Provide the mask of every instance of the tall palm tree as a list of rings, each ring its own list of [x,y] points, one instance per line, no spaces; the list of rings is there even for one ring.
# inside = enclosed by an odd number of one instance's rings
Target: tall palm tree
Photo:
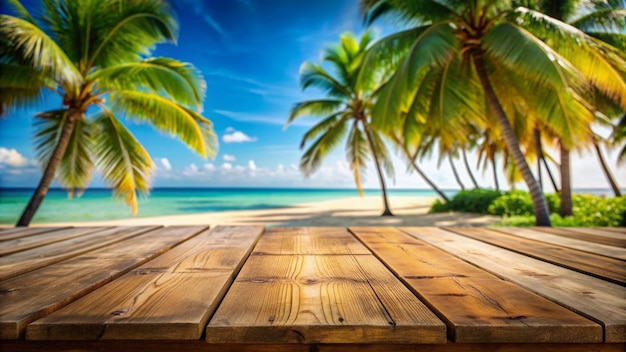
[[[382,192],[384,210],[382,216],[393,215],[390,209],[382,167],[384,167],[387,174],[393,177],[394,171],[389,154],[381,135],[370,124],[370,110],[373,104],[372,97],[377,87],[377,69],[366,73],[361,72],[363,57],[373,38],[371,32],[365,32],[360,40],[348,33],[341,36],[339,44],[325,49],[323,61],[334,68],[335,76],[316,64],[305,62],[302,66],[300,72],[301,85],[303,89],[315,86],[325,91],[329,98],[312,100],[297,103],[291,110],[287,125],[297,118],[304,116],[319,116],[323,119],[310,129],[303,137],[300,148],[304,148],[307,142],[314,141],[303,154],[300,163],[300,169],[307,175],[314,173],[319,167],[324,157],[346,137],[346,154],[359,193],[363,195],[361,183],[368,158],[372,157]]]
[[[43,0],[39,17],[34,17],[16,0],[11,0],[16,16],[0,15],[0,64],[3,73],[0,77],[0,90],[4,108],[26,103],[46,90],[54,92],[62,98],[62,106],[37,115],[35,141],[39,160],[43,166],[43,176],[17,224],[22,227],[28,225],[44,198],[55,176],[71,195],[87,187],[94,168],[101,169],[104,181],[113,189],[114,195],[125,200],[135,214],[137,210],[137,194],[147,192],[153,162],[147,152],[121,121],[123,117],[150,124],[159,130],[178,137],[194,151],[205,157],[214,155],[217,142],[210,121],[200,114],[206,84],[199,72],[192,65],[167,58],[147,57],[156,43],[176,41],[177,24],[171,9],[163,0],[54,0]]]
[[[537,226],[550,226],[550,221],[546,201],[527,163],[512,125],[517,114],[531,121],[540,120],[559,133],[560,137],[570,145],[589,128],[589,123],[594,119],[593,112],[583,98],[591,85],[619,101],[626,107],[626,82],[622,79],[615,79],[616,72],[626,65],[618,51],[572,27],[538,12],[523,7],[511,8],[511,1],[393,0],[361,0],[368,23],[389,13],[416,26],[400,33],[414,39],[406,59],[385,86],[372,112],[374,125],[381,129],[392,128],[399,125],[395,119],[405,114],[411,119],[426,120],[424,106],[436,106],[443,119],[452,120],[465,111],[464,119],[479,120],[487,113],[494,113],[508,150],[531,193]],[[440,79],[431,79],[433,72],[440,72]],[[431,89],[422,89],[428,80]],[[476,85],[481,88],[477,90],[470,89]]]

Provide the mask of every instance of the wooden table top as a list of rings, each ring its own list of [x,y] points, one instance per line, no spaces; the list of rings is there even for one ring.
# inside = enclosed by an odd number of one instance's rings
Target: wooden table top
[[[519,228],[353,227],[265,228],[261,226],[143,226],[135,227],[18,228],[0,229],[0,350],[68,350],[187,351],[260,350],[329,351],[340,350],[414,350],[416,346],[434,351],[499,350],[525,350],[529,348],[620,351],[626,348],[626,228]]]

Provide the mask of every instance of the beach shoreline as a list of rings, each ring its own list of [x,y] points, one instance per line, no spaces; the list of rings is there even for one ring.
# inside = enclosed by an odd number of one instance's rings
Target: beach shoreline
[[[461,213],[448,213],[428,214],[428,210],[437,197],[423,196],[390,196],[389,200],[391,209],[395,216],[379,216],[382,212],[382,201],[380,196],[367,196],[363,197],[349,197],[331,200],[303,203],[286,207],[266,209],[208,212],[150,217],[138,217],[122,219],[78,222],[51,222],[32,224],[31,227],[62,226],[114,226],[173,225],[265,225],[269,227],[312,226],[338,226],[342,227],[353,226],[485,226],[498,222],[498,217]]]

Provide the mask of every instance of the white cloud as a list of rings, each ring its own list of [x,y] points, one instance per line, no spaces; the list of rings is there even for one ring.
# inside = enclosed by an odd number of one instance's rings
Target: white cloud
[[[255,137],[251,137],[242,132],[238,131],[233,131],[232,133],[223,135],[222,140],[226,143],[237,143],[250,142],[254,142],[258,139]]]
[[[231,170],[233,167],[231,163],[223,163],[221,167],[224,170]]]
[[[172,168],[171,164],[167,158],[160,158],[159,161],[162,167],[166,170],[171,170]]]
[[[256,164],[253,160],[249,160],[248,165],[248,169],[252,171],[255,171],[257,168]]]
[[[23,167],[28,165],[28,159],[22,155],[15,149],[8,149],[0,146],[0,164],[5,164],[12,167]]]
[[[216,169],[215,165],[212,164],[212,163],[208,163],[204,165],[203,168],[208,171],[214,171]]]
[[[226,154],[223,155],[223,160],[228,162],[232,162],[236,161],[236,157],[232,155]]]

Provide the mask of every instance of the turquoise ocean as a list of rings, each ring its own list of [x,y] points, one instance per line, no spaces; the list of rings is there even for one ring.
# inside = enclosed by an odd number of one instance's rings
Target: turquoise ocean
[[[150,192],[149,197],[140,197],[137,217],[149,217],[169,215],[240,210],[254,210],[287,207],[302,203],[330,200],[358,196],[356,189],[291,189],[269,188],[155,188]],[[33,223],[64,222],[108,220],[130,218],[130,210],[121,199],[113,199],[111,189],[91,188],[86,190],[82,196],[69,199],[64,189],[51,189],[33,220]],[[0,224],[15,224],[34,190],[24,188],[0,188]],[[389,196],[435,197],[436,193],[431,190],[408,190],[390,189]],[[594,189],[592,190],[575,190],[576,193],[589,193],[599,195],[611,195],[610,190]],[[365,190],[365,196],[380,196],[380,190]],[[457,190],[449,190],[445,193],[449,196],[456,194]]]
[[[256,188],[154,188],[147,197],[140,197],[137,217],[150,217],[168,215],[241,210],[254,210],[287,207],[297,204],[359,196],[355,189],[300,189]],[[111,189],[89,188],[79,197],[68,199],[67,193],[62,189],[50,189],[32,223],[87,221],[131,218],[130,209],[121,199],[113,199]],[[14,224],[32,195],[33,189],[17,188],[0,188],[0,224]],[[430,190],[389,190],[390,196],[436,196],[436,193]],[[366,196],[380,196],[380,190],[364,190]],[[449,195],[453,195],[457,191],[448,191]]]

